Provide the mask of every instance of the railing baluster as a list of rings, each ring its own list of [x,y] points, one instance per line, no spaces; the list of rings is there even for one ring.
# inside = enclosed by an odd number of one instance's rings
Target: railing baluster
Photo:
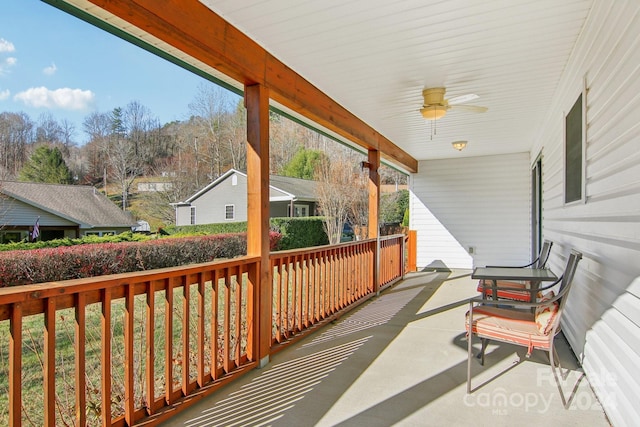
[[[125,304],[124,329],[124,344],[125,358],[124,365],[125,378],[124,376],[125,396],[124,404],[125,410],[125,421],[130,427],[135,421],[135,406],[134,383],[134,310],[135,295],[133,283],[129,283],[126,287]],[[78,425],[85,425],[84,423]]]
[[[229,373],[231,371],[230,356],[230,345],[231,339],[230,335],[231,325],[231,285],[230,269],[226,268],[224,271],[224,291],[225,293],[224,298],[225,302],[224,307],[224,339],[223,360],[223,364],[225,373]]]
[[[155,412],[155,390],[154,386],[155,380],[155,373],[154,369],[155,357],[155,300],[154,283],[150,281],[147,282],[146,299],[146,360],[145,364],[146,368],[146,395],[147,413],[150,415]]]
[[[174,297],[173,284],[173,280],[169,279],[166,279],[165,284],[166,288],[165,295],[165,399],[168,405],[173,404],[173,312],[174,314],[173,305]]]
[[[75,382],[76,404],[76,425],[82,426],[86,425],[86,346],[86,309],[85,311],[86,300],[84,292],[76,294],[75,321],[75,335],[76,339],[75,348]]]
[[[283,277],[283,293],[281,297],[282,299],[282,312],[284,331],[284,337],[287,338],[290,336],[289,332],[290,328],[289,319],[289,292],[290,270],[290,261],[289,257],[284,257],[283,270],[282,269]]]
[[[299,288],[299,277],[298,260],[298,256],[293,256],[291,264],[291,312],[291,316],[290,314],[291,322],[290,329],[292,334],[296,334],[295,333],[299,326],[298,320],[299,312],[298,292]]]
[[[22,307],[20,303],[14,303],[11,310],[10,327],[9,356],[9,421],[11,426],[16,427],[21,426],[22,412],[22,382],[21,384],[22,370]]]
[[[183,396],[187,396],[189,394],[190,364],[190,298],[190,286],[192,282],[192,276],[183,276],[183,306],[182,329],[182,377],[181,381],[182,385],[181,387]]]
[[[277,279],[276,284],[276,291],[275,295],[276,303],[276,342],[282,342],[282,318],[283,320],[282,311],[282,273],[283,267],[281,258],[279,258],[275,264],[276,268],[276,275]]]
[[[304,324],[305,328],[309,328],[311,321],[311,315],[313,308],[312,298],[314,285],[313,281],[311,280],[312,276],[312,257],[310,253],[304,256],[306,272],[306,296],[305,307]]]
[[[56,314],[56,302],[55,298],[47,298],[45,301],[44,332],[44,353],[45,357],[44,364],[44,410],[45,426],[50,427],[54,427],[56,423],[55,416],[55,401],[56,397],[55,384],[55,375],[56,367],[55,360],[56,338],[55,318]]]
[[[102,304],[101,321],[101,371],[102,375],[101,382],[101,405],[102,409],[101,418],[101,423],[103,427],[111,426],[111,397],[112,393],[111,388],[111,378],[112,372],[111,361],[112,357],[111,338],[111,292],[110,288],[104,288],[101,293]]]
[[[205,380],[205,304],[205,289],[203,276],[202,272],[197,274],[198,292],[198,313],[197,336],[197,383],[200,388],[204,386]]]
[[[211,375],[213,380],[218,379],[219,378],[218,363],[218,340],[219,334],[218,330],[219,324],[218,316],[219,316],[218,308],[219,300],[218,302],[219,294],[218,290],[219,288],[219,272],[217,269],[213,271],[212,284],[211,330],[210,332],[211,338]]]
[[[240,366],[241,362],[242,324],[242,302],[243,294],[242,290],[243,274],[239,265],[235,269],[235,286],[236,290],[235,295],[235,350],[234,358],[235,362],[235,367]]]

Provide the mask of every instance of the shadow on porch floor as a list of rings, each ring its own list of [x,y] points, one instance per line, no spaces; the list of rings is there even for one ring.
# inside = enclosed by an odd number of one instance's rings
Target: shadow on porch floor
[[[267,367],[255,370],[163,424],[167,426],[364,426],[519,425],[609,426],[605,415],[562,335],[555,340],[563,368],[570,371],[562,387],[571,400],[570,408],[564,410],[545,353],[536,350],[530,359],[524,359],[525,349],[500,343],[489,345],[484,368],[474,361],[473,394],[466,395],[467,344],[464,330],[464,314],[468,308],[467,298],[477,295],[469,270],[456,270],[448,272],[425,272],[408,275],[406,279],[336,322],[274,356]]]

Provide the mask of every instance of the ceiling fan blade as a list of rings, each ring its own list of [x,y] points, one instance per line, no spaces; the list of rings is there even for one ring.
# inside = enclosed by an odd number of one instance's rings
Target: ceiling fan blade
[[[476,99],[480,97],[479,96],[471,93],[472,94],[467,94],[454,97],[447,100],[449,105],[460,104],[468,102]]]
[[[382,120],[388,120],[396,118],[402,116],[410,114],[415,114],[413,113],[418,112],[421,110],[416,108],[416,109],[407,110],[399,112],[383,117]]]
[[[461,105],[457,104],[455,105],[450,105],[449,107],[450,109],[454,109],[460,111],[466,111],[482,113],[488,111],[488,107],[477,106],[471,105]]]

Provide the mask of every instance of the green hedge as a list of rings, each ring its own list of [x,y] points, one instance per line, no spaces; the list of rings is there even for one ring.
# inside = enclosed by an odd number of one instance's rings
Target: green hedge
[[[284,250],[318,246],[328,244],[329,240],[323,227],[324,217],[284,217],[282,218],[272,218],[270,222],[272,230],[281,234],[281,239],[278,246],[278,250]]]
[[[0,244],[0,251],[27,250],[59,247],[64,246],[71,246],[88,244],[105,243],[138,242],[149,240],[153,238],[147,235],[135,233],[129,231],[116,235],[110,235],[101,237],[97,236],[86,236],[76,239],[67,238],[44,241],[28,242],[20,242]]]
[[[281,217],[270,219],[270,229],[283,235],[276,250],[284,250],[324,245],[328,244],[328,239],[323,227],[324,217]],[[200,225],[170,226],[163,229],[163,232],[170,235],[192,235],[201,234],[206,235],[211,234],[237,232],[246,232],[247,228],[247,222],[237,222],[235,223],[223,223]]]
[[[173,225],[162,228],[159,234],[166,234],[175,236],[178,235],[206,235],[215,234],[238,233],[247,232],[247,221],[244,222],[233,222],[197,225],[191,225],[177,226]]]
[[[0,253],[0,287],[64,280],[161,268],[212,261],[217,258],[232,258],[246,254],[246,233],[151,240],[143,242],[109,243],[38,249],[27,251],[9,251]],[[280,238],[279,233],[271,232],[270,237],[270,247],[275,248]]]

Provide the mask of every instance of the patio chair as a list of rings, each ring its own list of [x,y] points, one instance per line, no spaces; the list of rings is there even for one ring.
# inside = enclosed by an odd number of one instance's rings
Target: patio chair
[[[527,282],[523,283],[508,281],[497,281],[495,287],[497,287],[497,299],[504,299],[522,301],[528,302],[535,301],[535,296],[540,289],[538,290],[539,282]],[[528,264],[523,266],[486,266],[488,267],[511,268],[545,268],[553,243],[553,241],[545,240],[538,256],[535,260]],[[477,289],[484,297],[493,297],[493,285],[491,282],[484,280],[480,280]]]
[[[534,349],[539,349],[547,351],[553,374],[557,384],[563,404],[566,408],[566,401],[560,385],[556,368],[556,360],[561,369],[554,346],[554,338],[560,331],[560,322],[569,290],[579,261],[583,257],[580,252],[572,250],[562,275],[553,285],[559,285],[557,292],[549,291],[543,298],[536,302],[529,302],[485,299],[480,297],[470,299],[470,308],[466,315],[466,325],[468,344],[467,393],[471,393],[471,379],[472,343],[474,335],[482,339],[482,346],[480,356],[480,364],[484,365],[484,354],[488,340],[493,340],[527,347],[526,357],[529,357]],[[527,308],[535,307],[535,313]]]

